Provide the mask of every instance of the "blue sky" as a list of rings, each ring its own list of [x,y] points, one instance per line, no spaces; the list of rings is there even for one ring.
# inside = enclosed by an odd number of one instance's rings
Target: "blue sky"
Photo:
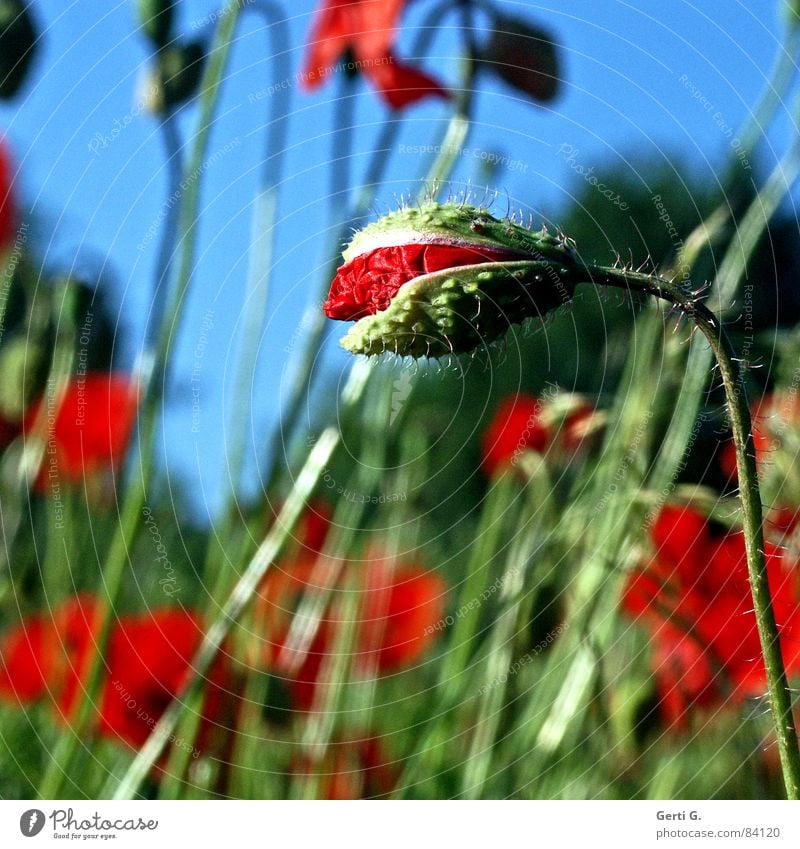
[[[496,189],[512,203],[555,221],[579,184],[562,150],[568,144],[586,169],[609,161],[634,167],[643,157],[678,158],[705,179],[713,179],[730,152],[731,134],[740,124],[766,81],[783,27],[777,1],[690,3],[683,0],[580,0],[571,2],[496,4],[550,30],[561,45],[565,82],[562,98],[545,108],[534,107],[502,83],[483,78],[476,104],[474,128],[454,181],[479,180],[483,152],[508,158],[509,166],[495,174]],[[106,272],[114,282],[111,300],[121,326],[120,366],[131,364],[150,304],[158,239],[151,236],[168,194],[163,146],[154,120],[136,105],[147,45],[135,28],[131,2],[97,3],[37,0],[34,5],[45,42],[31,81],[14,103],[0,105],[0,121],[16,154],[23,196],[32,214],[44,223],[40,247],[49,268]],[[215,514],[225,477],[225,434],[240,324],[247,311],[244,289],[252,210],[274,77],[262,20],[248,11],[242,19],[208,152],[213,159],[204,175],[198,266],[177,348],[178,358],[160,450],[171,481],[189,494],[200,516]],[[290,127],[280,197],[270,316],[261,338],[260,367],[253,380],[250,453],[260,452],[281,402],[288,348],[294,348],[302,313],[319,288],[331,242],[332,205],[329,201],[329,164],[339,153],[331,136],[339,90],[335,81],[311,95],[294,85],[314,2],[294,0],[288,6],[291,38],[284,61],[289,62]],[[393,207],[398,196],[414,191],[429,161],[408,148],[437,143],[448,117],[447,106],[431,102],[411,108],[376,208]],[[355,108],[351,170],[357,183],[388,111],[363,84]],[[458,36],[453,17],[445,17],[430,55],[419,62],[449,82],[457,79]],[[180,30],[194,37],[213,19],[218,4],[201,0],[181,0]],[[792,118],[784,108],[761,159],[774,162],[792,131]],[[399,50],[407,52],[413,29],[433,3],[419,0],[410,7]],[[346,361],[330,351],[327,359],[329,379],[337,381]],[[184,134],[192,130],[194,113],[190,108],[180,118]]]

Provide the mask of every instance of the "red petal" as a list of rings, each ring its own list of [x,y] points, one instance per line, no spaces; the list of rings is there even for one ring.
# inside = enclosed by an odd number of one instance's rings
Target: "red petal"
[[[13,703],[33,701],[43,696],[53,672],[50,660],[45,651],[46,625],[40,616],[32,616],[5,634],[0,645],[0,698]]]
[[[381,94],[385,101],[394,109],[399,109],[430,96],[446,99],[450,96],[448,91],[434,78],[415,68],[394,58],[391,53],[383,57],[378,57],[363,65],[363,72]]]
[[[323,310],[330,319],[353,320],[385,310],[403,284],[421,275],[450,268],[482,263],[518,260],[522,255],[506,250],[474,245],[467,246],[437,243],[412,243],[380,248],[358,256],[339,268]]]
[[[551,435],[550,429],[539,421],[542,409],[542,401],[528,395],[520,394],[503,400],[483,436],[482,443],[483,455],[481,465],[485,472],[490,475],[503,466],[514,461],[524,451],[534,451],[542,454],[546,449]]]
[[[49,444],[42,472],[45,482],[52,469],[48,469],[48,463],[57,463],[56,471],[68,481],[81,482],[84,476],[113,465],[121,461],[135,425],[138,398],[136,386],[128,376],[120,374],[91,373],[74,378],[70,383],[57,410],[53,414],[52,430],[53,452]],[[41,404],[47,402],[45,398],[38,398],[25,414],[24,433],[33,433]]]

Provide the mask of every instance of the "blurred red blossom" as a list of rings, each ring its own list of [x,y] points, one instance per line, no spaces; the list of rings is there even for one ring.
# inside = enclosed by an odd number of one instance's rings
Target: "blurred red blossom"
[[[17,220],[17,215],[12,187],[13,175],[13,168],[4,137],[0,135],[0,251],[13,243],[15,239]]]
[[[552,450],[568,454],[574,453],[582,444],[586,436],[593,430],[600,417],[596,410],[581,396],[567,393],[549,398],[537,398],[520,392],[503,400],[482,436],[482,468],[489,476],[509,465],[515,465],[523,453],[530,451],[543,454]]]
[[[398,778],[398,770],[388,758],[379,738],[371,736],[359,739],[334,742],[329,746],[321,763],[314,765],[308,758],[296,761],[292,771],[295,776],[311,776],[319,779],[319,798],[330,800],[347,800],[368,799],[388,795],[393,790]]]
[[[354,665],[363,674],[386,675],[412,665],[424,654],[438,631],[433,626],[442,618],[446,588],[441,578],[416,566],[404,565],[394,568],[380,558],[362,566],[346,563],[342,574],[334,573],[324,562],[321,574],[315,561],[311,558],[288,567],[278,568],[265,580],[258,614],[265,631],[262,660],[271,672],[282,679],[288,691],[292,708],[305,712],[313,707],[317,686],[322,679],[325,665],[341,627],[346,625],[338,616],[335,602],[328,605],[310,644],[299,654],[287,645],[293,613],[302,592],[329,589],[354,579],[360,587],[360,616],[356,632]]]
[[[24,433],[29,436],[33,434],[43,404],[46,446],[46,457],[40,474],[39,485],[45,488],[50,477],[62,477],[68,482],[81,483],[84,477],[117,465],[122,461],[135,424],[138,404],[138,386],[130,376],[118,373],[91,372],[85,375],[74,377],[68,385],[62,397],[53,410],[48,409],[48,398],[44,395],[33,402],[25,415],[23,427]]]
[[[782,443],[782,439],[788,430],[800,435],[800,393],[777,391],[765,395],[756,403],[751,406],[751,415],[753,423],[753,436],[759,469],[763,474],[770,461],[770,456]],[[722,471],[730,478],[737,478],[736,454],[734,442],[730,440],[722,447],[719,460]]]
[[[2,663],[0,670],[0,698],[7,702],[27,703],[40,697],[46,691],[48,670],[42,664],[46,655],[44,647],[47,633],[46,625],[43,617],[34,615],[7,631],[0,642],[0,656]]]
[[[201,617],[194,612],[175,608],[156,608],[148,612],[120,617],[112,625],[104,662],[105,674],[96,721],[99,734],[137,747],[144,743],[163,712],[191,675],[191,661],[203,635]],[[25,704],[49,697],[61,719],[68,721],[82,697],[99,630],[99,603],[86,593],[65,600],[49,614],[33,614],[5,634],[0,644],[0,699]],[[198,748],[204,748],[230,705],[229,665],[221,654],[208,677]]]
[[[159,608],[144,613],[121,617],[112,631],[107,652],[107,676],[100,720],[100,731],[107,736],[121,739],[136,747],[143,744],[173,697],[178,694],[192,674],[191,661],[202,640],[203,628],[201,617],[194,612],[175,608]],[[230,700],[228,689],[228,666],[224,653],[220,655],[208,676],[202,713],[203,722],[197,746],[204,748],[208,737],[221,719]]]
[[[0,654],[3,664],[0,674],[0,697],[8,701],[33,702],[48,694],[61,713],[68,714],[72,707],[93,648],[96,622],[97,606],[93,598],[86,594],[80,594],[64,601],[47,614],[37,613],[29,615],[18,625],[7,631],[0,643]]]
[[[766,689],[766,678],[749,585],[743,533],[718,529],[692,507],[668,506],[661,511],[650,532],[656,555],[632,575],[623,594],[623,607],[627,614],[646,625],[653,638],[653,663],[662,714],[670,725],[685,726],[690,710],[762,695]],[[766,544],[767,569],[784,658],[789,674],[800,672],[800,605],[798,601],[798,569],[777,546]]]
[[[310,89],[318,87],[333,70],[338,62],[349,55],[355,68],[370,81],[389,105],[397,109],[429,96],[448,97],[447,92],[434,78],[397,59],[394,53],[396,33],[407,0],[323,0],[317,11],[309,40],[309,48],[302,77],[303,84]]]

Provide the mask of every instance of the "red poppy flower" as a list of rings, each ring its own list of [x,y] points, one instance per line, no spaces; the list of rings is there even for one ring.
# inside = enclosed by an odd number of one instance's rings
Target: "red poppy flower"
[[[357,232],[343,253],[344,263],[338,270],[323,310],[332,319],[357,321],[340,343],[346,350],[371,356],[393,349],[396,354],[418,358],[470,352],[504,335],[512,325],[541,318],[570,300],[584,271],[573,246],[564,236],[532,231],[512,221],[495,218],[486,209],[464,204],[441,204],[431,201],[417,207],[406,206],[386,215]]]
[[[62,714],[67,715],[73,707],[94,646],[97,607],[93,598],[87,595],[79,595],[65,601],[52,611],[52,615],[34,614],[5,634],[0,650],[3,660],[3,667],[0,673],[0,696],[9,700],[14,697],[21,702],[32,702],[49,695]]]
[[[395,570],[389,568],[385,562],[377,561],[367,566],[359,647],[363,662],[368,665],[374,662],[378,672],[384,674],[412,665],[424,654],[437,632],[432,626],[443,618],[446,587],[437,575],[412,566],[402,566]]]
[[[0,251],[14,242],[16,235],[17,216],[12,188],[13,171],[11,161],[2,137],[0,137]]]
[[[292,771],[295,776],[310,776],[319,779],[318,798],[329,800],[354,800],[375,798],[388,795],[392,791],[398,779],[397,769],[388,758],[379,738],[368,737],[363,739],[334,742],[328,748],[323,762],[315,766],[307,759],[295,763]]]
[[[542,402],[534,397],[521,393],[510,397],[502,401],[482,438],[482,466],[485,472],[490,475],[508,464],[513,462],[525,451],[545,452],[550,436],[549,428],[541,422]]]
[[[44,648],[47,631],[43,618],[39,616],[31,616],[20,624],[6,632],[0,643],[0,698],[11,703],[19,702],[24,703],[33,701],[41,697],[46,689],[49,669],[43,668]]]
[[[100,605],[95,598],[87,594],[81,594],[63,602],[55,612],[52,621],[54,628],[56,645],[53,650],[57,659],[55,665],[56,686],[54,692],[59,710],[64,717],[69,717],[83,696],[83,687],[97,647],[96,640],[99,630]]]
[[[753,424],[753,434],[757,461],[762,474],[770,460],[770,455],[779,448],[785,433],[800,431],[800,394],[777,391],[766,395],[751,407],[751,416]],[[737,471],[735,446],[732,439],[722,447],[719,460],[722,471],[730,478],[737,478]]]
[[[203,630],[200,617],[193,612],[171,608],[161,608],[139,615],[122,617],[112,631],[107,652],[107,675],[100,720],[100,732],[109,737],[124,740],[136,748],[144,743],[166,708],[191,675],[191,661],[202,639]],[[224,655],[220,657],[209,676],[203,711],[203,722],[207,733],[220,720],[223,707],[227,702],[227,671]],[[197,744],[204,749],[203,741]]]
[[[586,437],[595,430],[598,419],[598,412],[580,396],[566,393],[549,400],[539,399],[523,393],[518,393],[503,400],[482,437],[482,468],[488,476],[509,464],[513,465],[525,451],[541,453],[554,451],[563,456],[573,454],[584,445]]]
[[[653,660],[662,711],[669,724],[684,725],[691,707],[716,705],[728,700],[736,701],[765,692],[766,678],[749,587],[743,533],[716,530],[703,515],[692,509],[672,506],[663,509],[651,532],[656,551],[655,557],[629,579],[622,605],[628,614],[646,623],[652,633],[654,645]],[[790,672],[800,672],[800,612],[797,565],[788,562],[783,550],[768,544],[766,550],[768,573],[785,662]]]
[[[356,663],[366,674],[387,674],[415,663],[427,649],[437,631],[433,626],[442,618],[445,593],[445,583],[437,576],[413,566],[403,566],[391,571],[379,557],[375,561],[360,567],[363,583],[360,619],[356,639]],[[262,662],[285,682],[293,708],[305,712],[313,706],[317,684],[342,623],[337,619],[334,605],[326,610],[307,652],[300,659],[289,652],[286,645],[297,597],[304,588],[310,587],[315,575],[315,563],[311,559],[291,569],[277,569],[267,581],[262,596],[260,620],[266,629]],[[320,582],[327,587],[336,581],[334,573]],[[348,564],[346,575],[352,576],[355,565]]]
[[[405,63],[397,60],[394,54],[395,35],[406,0],[323,0],[317,12],[310,38],[310,45],[302,78],[303,84],[310,90],[320,85],[340,60],[349,53],[355,61],[355,66],[375,87],[390,106],[397,109],[429,96],[448,97],[447,92],[435,79]]]
[[[113,466],[122,461],[135,424],[138,399],[137,387],[130,377],[120,374],[91,373],[75,378],[70,382],[57,408],[51,412],[45,408],[45,419],[47,447],[40,477],[40,484],[46,484],[49,479],[62,476],[68,482],[82,482],[84,477]],[[33,434],[42,404],[47,405],[47,399],[43,397],[35,401],[26,413],[23,428],[26,435]]]

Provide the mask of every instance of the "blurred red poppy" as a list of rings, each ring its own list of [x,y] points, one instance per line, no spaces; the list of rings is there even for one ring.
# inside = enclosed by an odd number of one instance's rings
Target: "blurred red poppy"
[[[438,576],[414,566],[402,566],[392,570],[380,557],[361,567],[347,563],[344,580],[353,575],[356,568],[361,570],[358,579],[363,588],[355,644],[355,664],[363,673],[385,675],[413,664],[422,656],[440,629],[433,627],[442,619],[446,587]],[[300,657],[286,646],[299,593],[314,587],[313,581],[318,581],[317,587],[336,585],[338,576],[333,572],[323,575],[316,573],[314,561],[309,559],[291,568],[277,569],[266,581],[260,606],[260,621],[266,629],[262,662],[285,683],[293,709],[305,712],[313,707],[316,689],[342,623],[337,617],[336,605],[329,604],[306,651]]]
[[[316,88],[331,74],[340,60],[349,55],[354,69],[358,71],[371,82],[390,106],[397,109],[429,96],[448,97],[447,92],[435,79],[396,58],[394,52],[395,35],[407,0],[323,0],[316,14],[309,41],[309,48],[302,77],[303,84],[310,89]]]
[[[138,389],[136,383],[127,375],[112,373],[91,373],[75,378],[70,382],[56,409],[47,410],[47,399],[42,397],[33,402],[25,415],[23,429],[27,436],[34,432],[41,407],[44,403],[46,451],[38,484],[45,487],[49,480],[62,478],[68,482],[78,483],[94,473],[117,465],[122,461],[135,424],[138,401]]]
[[[334,742],[328,748],[324,758],[320,764],[314,765],[307,759],[296,762],[292,771],[295,776],[310,776],[319,779],[317,798],[329,800],[348,800],[367,799],[385,796],[392,792],[398,777],[397,769],[387,756],[379,738],[368,737],[361,739]]]
[[[4,701],[26,703],[40,698],[46,690],[48,669],[42,666],[45,654],[44,647],[47,631],[43,618],[39,616],[31,616],[18,625],[7,631],[0,642],[0,696]]]
[[[315,498],[308,503],[298,522],[292,538],[297,547],[297,555],[301,557],[319,554],[323,548],[332,524],[333,512],[329,503],[322,498]],[[268,504],[267,520],[270,525],[275,523],[283,506],[283,502],[279,501]]]
[[[100,732],[109,737],[124,740],[136,748],[143,744],[168,705],[191,676],[191,661],[202,639],[203,629],[200,617],[193,612],[174,608],[159,608],[142,614],[121,617],[112,632],[107,651],[107,676],[100,720]],[[224,708],[228,701],[227,680],[227,663],[221,654],[209,675],[203,709],[203,729],[197,744],[201,749],[205,747],[204,739],[221,719]]]
[[[751,406],[751,414],[753,425],[753,435],[759,469],[763,473],[770,461],[771,454],[780,447],[784,435],[788,432],[800,433],[800,393],[793,393],[777,391],[763,396],[759,401]],[[738,479],[735,445],[731,439],[720,449],[719,460],[721,469],[729,478]]]
[[[17,215],[12,187],[13,169],[4,138],[0,135],[0,250],[9,246],[14,242],[16,234]]]
[[[524,451],[544,452],[549,440],[549,429],[541,422],[542,401],[526,394],[520,393],[503,400],[483,435],[482,442],[482,467],[487,474],[491,475],[508,464],[513,464]]]
[[[443,618],[446,592],[445,584],[439,576],[414,566],[402,566],[394,570],[383,560],[368,565],[364,576],[365,592],[362,608],[359,650],[362,663],[366,665],[374,664],[381,675],[412,665],[424,654],[438,632],[433,626]]]
[[[51,614],[33,614],[6,633],[0,645],[3,667],[0,673],[0,697],[25,703],[38,700],[48,694],[62,714],[68,714],[72,708],[93,649],[96,626],[97,605],[91,596],[83,594],[68,599],[53,609]]]
[[[112,626],[105,658],[105,679],[99,701],[98,731],[103,735],[137,747],[144,743],[163,712],[191,674],[191,661],[200,643],[203,631],[200,616],[192,612],[174,608],[158,608],[146,613],[121,617]],[[35,614],[6,634],[0,644],[0,699],[28,704],[48,696],[62,720],[68,720],[81,699],[90,664],[94,655],[99,627],[99,605],[93,597],[84,594],[68,599],[53,610],[52,615]],[[203,709],[203,720],[196,746],[202,750],[210,745],[220,722],[232,704],[229,667],[221,654],[208,676]]]
[[[509,465],[514,465],[525,452],[532,451],[542,454],[552,451],[562,454],[573,454],[583,445],[586,437],[595,430],[600,417],[597,411],[581,396],[567,393],[548,399],[538,399],[522,392],[503,399],[482,437],[482,468],[488,476]]]
[[[653,662],[661,709],[667,723],[685,725],[691,708],[721,704],[763,694],[767,684],[749,586],[743,533],[716,529],[702,514],[689,507],[669,506],[661,511],[651,531],[656,555],[630,578],[623,597],[623,610],[648,626],[653,638]],[[785,662],[790,673],[800,671],[800,605],[798,601],[798,570],[778,547],[766,545],[767,567]]]

